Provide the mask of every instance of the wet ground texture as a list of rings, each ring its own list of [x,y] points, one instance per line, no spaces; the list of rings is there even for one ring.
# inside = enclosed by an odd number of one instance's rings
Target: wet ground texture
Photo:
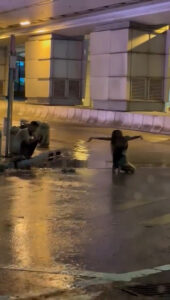
[[[72,172],[63,172],[61,167],[57,168],[52,164],[46,168],[35,168],[28,170],[9,170],[0,175],[0,201],[1,205],[0,214],[0,299],[103,299],[170,299],[170,164],[170,141],[168,136],[163,136],[143,134],[143,140],[129,142],[128,158],[137,167],[135,175],[121,174],[117,176],[112,173],[110,147],[108,142],[99,141],[85,142],[91,136],[109,136],[113,129],[93,128],[58,122],[51,124],[51,150],[64,148],[71,152],[72,158],[82,163]],[[125,132],[129,135],[137,134],[133,132]]]

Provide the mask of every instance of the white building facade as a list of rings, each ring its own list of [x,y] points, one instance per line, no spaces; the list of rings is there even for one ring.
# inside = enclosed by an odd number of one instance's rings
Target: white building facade
[[[170,100],[170,31],[167,22],[170,15],[170,5],[167,0],[161,1],[140,1],[128,0],[122,4],[122,0],[109,0],[89,2],[74,1],[60,2],[53,3],[53,15],[55,10],[63,19],[66,12],[66,21],[49,20],[39,25],[37,30],[32,24],[24,31],[17,28],[12,33],[9,29],[0,33],[0,97],[7,97],[8,75],[8,38],[11,34],[16,34],[17,40],[17,47],[21,47],[20,36],[24,37],[22,44],[24,54],[22,60],[25,67],[24,75],[17,71],[18,80],[22,79],[24,86],[24,95],[27,101],[31,103],[51,105],[81,105],[103,110],[126,111],[164,111],[169,108]],[[27,14],[33,15],[35,2],[27,6]],[[52,11],[39,11],[51,18]],[[11,12],[11,20],[17,18],[16,11]],[[19,9],[26,13],[20,2]],[[4,36],[4,32],[9,35]],[[9,18],[9,27],[11,22]],[[70,2],[70,10],[68,5]]]

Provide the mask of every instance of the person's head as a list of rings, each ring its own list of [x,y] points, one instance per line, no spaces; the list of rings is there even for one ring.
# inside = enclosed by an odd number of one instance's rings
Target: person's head
[[[29,123],[28,128],[30,135],[34,134],[39,126],[38,122],[36,121],[31,121],[33,122]]]
[[[29,123],[27,120],[21,119],[20,122],[20,128],[23,129],[28,127]]]
[[[112,133],[112,139],[118,138],[123,136],[122,131],[120,130],[114,130]]]

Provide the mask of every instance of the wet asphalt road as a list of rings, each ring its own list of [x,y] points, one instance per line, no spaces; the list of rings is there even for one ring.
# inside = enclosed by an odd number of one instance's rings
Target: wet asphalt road
[[[79,160],[87,161],[87,168],[78,168],[75,173],[63,174],[60,169],[37,169],[24,171],[18,170],[11,170],[0,176],[1,209],[0,214],[0,267],[5,269],[0,272],[0,295],[24,295],[51,292],[74,287],[79,274],[93,274],[90,272],[115,273],[122,274],[169,264],[170,258],[170,144],[168,137],[143,134],[144,141],[131,141],[128,153],[130,161],[138,167],[134,176],[128,176],[123,174],[116,176],[112,174],[110,148],[109,143],[101,141],[86,142],[89,136],[105,136],[110,135],[112,129],[88,128],[71,124],[60,123],[51,124],[51,149],[64,148],[73,150],[73,157]],[[76,299],[86,299],[87,295],[80,296]],[[53,299],[60,299],[56,293]],[[130,135],[135,134],[129,131]],[[74,299],[72,295],[70,299]]]

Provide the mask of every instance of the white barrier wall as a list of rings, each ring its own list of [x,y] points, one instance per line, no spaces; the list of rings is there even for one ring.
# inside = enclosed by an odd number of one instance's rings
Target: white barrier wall
[[[169,115],[163,114],[162,115],[156,114],[150,114],[126,112],[104,111],[100,110],[88,109],[82,109],[74,107],[64,107],[46,106],[26,104],[22,102],[14,102],[14,114],[22,116],[24,115],[29,121],[30,118],[38,119],[43,122],[47,122],[61,120],[68,121],[68,123],[72,122],[76,124],[80,124],[81,123],[89,126],[90,124],[93,126],[106,127],[122,129],[136,130],[158,134],[165,134],[170,135],[170,119]],[[0,106],[2,115],[5,116],[6,112],[7,102],[5,101],[1,101]]]

